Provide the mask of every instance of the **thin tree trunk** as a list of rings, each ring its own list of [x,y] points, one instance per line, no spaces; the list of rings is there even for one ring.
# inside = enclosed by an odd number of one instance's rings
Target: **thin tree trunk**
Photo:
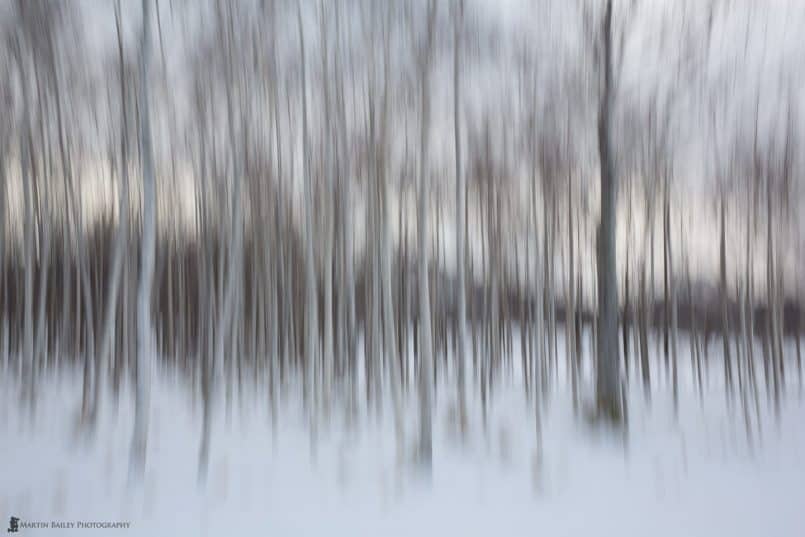
[[[305,51],[305,44],[300,3],[297,7],[298,23],[302,68],[302,105],[303,127],[302,138],[303,144],[302,175],[304,184],[305,238],[306,250],[305,287],[306,291],[305,306],[305,312],[307,316],[305,323],[306,330],[305,343],[305,361],[310,374],[315,378],[315,366],[318,354],[317,349],[318,315],[314,249],[313,240],[313,216],[312,197],[313,179],[310,170],[310,155],[308,133],[307,86]],[[306,380],[302,380],[306,384],[310,384]]]
[[[419,389],[420,421],[420,431],[418,461],[429,477],[432,471],[432,442],[433,354],[430,299],[428,269],[428,181],[427,177],[429,150],[430,116],[430,91],[429,87],[432,47],[435,35],[435,26],[436,4],[435,0],[429,0],[428,5],[426,40],[424,49],[420,51],[420,104],[421,108],[420,127],[420,142],[418,190],[417,225],[418,276],[420,318],[419,322],[421,335],[420,340]]]
[[[113,246],[112,260],[107,288],[106,301],[103,320],[102,337],[98,357],[94,390],[94,400],[90,416],[90,424],[94,427],[96,423],[98,410],[100,403],[100,386],[103,376],[104,365],[110,362],[115,323],[115,314],[117,307],[120,276],[124,260],[126,240],[128,235],[129,199],[128,172],[128,124],[126,110],[127,101],[122,38],[120,30],[120,11],[118,2],[116,13],[120,70],[121,110],[121,153],[120,153],[118,226]]]
[[[140,132],[142,179],[142,219],[141,263],[137,301],[137,364],[134,431],[132,441],[130,465],[130,479],[141,483],[145,468],[149,416],[151,373],[151,364],[153,359],[154,339],[150,307],[155,263],[156,229],[156,203],[154,159],[150,123],[149,69],[150,43],[150,14],[151,4],[150,0],[142,0],[143,25],[140,58]]]
[[[724,196],[722,192],[720,207],[720,225],[721,229],[720,248],[720,283],[722,326],[723,355],[726,390],[728,401],[732,392],[732,368],[730,352],[729,337],[728,300],[727,293],[726,268],[725,205]]]
[[[465,203],[466,197],[464,179],[462,172],[460,128],[460,71],[461,25],[463,21],[463,15],[464,5],[463,0],[458,0],[457,12],[454,22],[454,45],[453,72],[454,100],[454,135],[456,186],[456,255],[457,277],[456,288],[458,324],[458,349],[456,359],[458,382],[458,412],[459,426],[463,432],[467,419],[466,408],[466,379],[465,366],[467,357],[466,346],[467,331],[466,322],[465,244],[466,216]]]

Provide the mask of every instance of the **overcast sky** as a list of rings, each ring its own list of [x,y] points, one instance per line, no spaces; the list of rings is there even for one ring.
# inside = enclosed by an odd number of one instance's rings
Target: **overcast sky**
[[[625,52],[617,80],[618,129],[627,134],[635,117],[643,120],[653,97],[670,103],[669,125],[674,153],[674,178],[680,214],[688,214],[688,226],[680,232],[706,274],[715,271],[714,197],[726,166],[714,163],[717,153],[726,162],[735,138],[754,132],[756,112],[760,146],[781,145],[788,114],[794,114],[796,129],[801,131],[805,110],[805,86],[802,67],[805,54],[805,0],[616,0],[614,23],[617,35],[624,34]],[[500,131],[522,119],[522,108],[517,103],[517,54],[528,49],[537,78],[536,99],[544,104],[552,91],[565,92],[564,79],[578,78],[594,93],[595,78],[589,36],[584,34],[584,6],[591,6],[594,20],[604,2],[565,0],[467,0],[467,25],[470,36],[483,35],[474,46],[481,51],[468,52],[464,73],[465,108],[495,117]],[[188,113],[189,60],[209,34],[214,12],[212,0],[158,0],[159,29],[154,25],[155,72],[165,77],[154,108],[158,145],[166,156],[169,141]],[[85,45],[79,47],[87,77],[103,79],[104,71],[116,57],[115,2],[108,0],[75,0],[75,31]],[[447,47],[433,75],[434,124],[432,157],[436,167],[450,170],[452,154],[451,57]],[[595,102],[592,97],[573,132],[581,149],[579,167],[584,170],[591,197],[595,198]],[[141,0],[122,0],[124,43],[130,61],[135,61],[141,24]],[[294,2],[281,2],[279,36],[289,67],[299,51]],[[302,1],[310,71],[317,69],[318,1]],[[353,33],[357,56],[372,54],[371,47],[364,46],[355,1],[350,0],[344,27]],[[255,24],[258,0],[234,0],[249,24]],[[799,206],[803,191],[802,162],[798,164],[795,206]],[[10,0],[2,0],[0,14],[8,20],[12,11]],[[798,252],[792,247],[786,261],[794,271]],[[440,39],[450,45],[449,27],[441,26]],[[437,2],[443,18],[448,17],[448,1]],[[401,21],[396,33],[404,39],[410,34]],[[453,176],[447,173],[444,188],[449,191]],[[399,62],[409,62],[403,46]],[[740,211],[731,216],[739,227]],[[108,107],[99,103],[101,118]],[[624,234],[618,244],[625,246],[627,238]]]

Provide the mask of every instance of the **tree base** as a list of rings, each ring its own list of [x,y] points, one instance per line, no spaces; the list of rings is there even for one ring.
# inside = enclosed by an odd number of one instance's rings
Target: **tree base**
[[[598,426],[603,426],[615,429],[626,429],[628,422],[628,416],[624,397],[615,399],[602,397],[597,397],[594,405],[588,405],[584,413],[586,421],[591,425]]]

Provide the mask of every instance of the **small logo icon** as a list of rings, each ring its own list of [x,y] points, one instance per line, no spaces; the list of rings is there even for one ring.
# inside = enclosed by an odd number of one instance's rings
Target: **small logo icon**
[[[19,531],[19,520],[21,520],[17,517],[11,516],[9,522],[9,527],[7,530],[8,533],[15,533]]]

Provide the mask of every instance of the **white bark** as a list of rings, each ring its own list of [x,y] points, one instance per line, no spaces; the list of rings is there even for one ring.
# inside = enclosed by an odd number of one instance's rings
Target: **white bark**
[[[462,173],[460,127],[460,64],[461,26],[463,22],[463,16],[464,4],[463,0],[458,0],[454,23],[454,49],[453,68],[454,104],[454,135],[456,186],[456,260],[457,272],[456,295],[457,299],[458,347],[456,361],[458,381],[458,413],[459,423],[463,430],[467,418],[466,411],[465,365],[466,361],[466,340],[467,336],[465,266],[465,248],[466,212],[465,203],[466,199],[464,178]]]
[[[388,177],[389,136],[390,90],[390,46],[391,10],[386,6],[384,33],[384,45],[383,84],[381,130],[379,138],[378,165],[378,176],[380,191],[380,209],[379,213],[381,234],[381,264],[380,268],[383,299],[383,312],[385,355],[389,372],[389,381],[391,389],[398,452],[402,450],[403,434],[403,424],[399,365],[394,327],[395,323],[393,300],[391,270],[391,249],[389,195],[390,176]]]
[[[128,152],[128,124],[126,110],[127,103],[122,38],[120,30],[119,2],[116,16],[120,70],[121,110],[121,145],[119,178],[118,225],[113,247],[112,260],[107,288],[107,293],[103,321],[102,336],[98,357],[94,391],[94,401],[90,418],[90,423],[93,427],[96,422],[98,409],[100,405],[100,385],[103,378],[103,367],[110,362],[115,323],[115,314],[117,307],[123,261],[128,234],[129,218]]]
[[[33,401],[34,380],[33,317],[33,265],[34,261],[33,214],[32,186],[29,167],[31,155],[30,139],[31,135],[29,101],[28,75],[25,68],[21,39],[18,35],[15,44],[15,52],[21,80],[23,117],[22,124],[23,129],[19,137],[20,171],[23,190],[24,287],[23,294],[23,342],[22,365],[22,396],[23,400]]]
[[[141,481],[144,475],[149,417],[151,371],[154,349],[154,340],[150,306],[155,262],[156,230],[156,204],[154,158],[150,125],[149,89],[150,23],[151,0],[142,0],[143,25],[140,58],[140,130],[142,185],[142,249],[137,301],[137,337],[135,418],[130,461],[130,479],[137,482]]]
[[[215,328],[215,349],[208,372],[208,392],[205,396],[202,429],[202,439],[199,457],[199,468],[198,479],[202,484],[206,479],[209,462],[212,412],[212,406],[218,372],[218,368],[225,365],[225,352],[227,337],[231,338],[232,349],[236,348],[237,332],[233,321],[238,310],[239,296],[239,284],[242,277],[243,237],[241,188],[243,179],[241,175],[242,156],[238,150],[238,140],[236,134],[235,99],[234,90],[233,59],[231,51],[231,35],[228,35],[226,44],[228,53],[229,79],[227,86],[227,119],[229,146],[232,166],[232,192],[228,226],[231,243],[222,300]],[[226,365],[232,367],[236,358],[236,353],[232,352]],[[234,381],[230,378],[228,386],[232,385]]]
[[[423,49],[419,51],[420,101],[421,110],[420,125],[420,141],[417,220],[418,278],[420,318],[420,361],[419,384],[420,426],[419,451],[418,458],[423,469],[429,476],[432,471],[432,440],[433,354],[431,315],[428,270],[428,188],[427,172],[428,168],[430,120],[430,93],[429,88],[432,47],[434,42],[436,5],[435,0],[429,0],[428,5],[426,40]]]
[[[297,9],[302,68],[302,101],[303,131],[302,135],[303,145],[302,174],[304,185],[304,195],[306,259],[305,276],[306,286],[305,310],[307,317],[305,324],[306,330],[305,356],[306,366],[311,377],[315,379],[315,367],[317,359],[318,323],[317,292],[316,285],[314,248],[313,240],[312,176],[310,172],[310,158],[308,132],[307,85],[304,35],[301,11],[301,3],[298,3]]]

